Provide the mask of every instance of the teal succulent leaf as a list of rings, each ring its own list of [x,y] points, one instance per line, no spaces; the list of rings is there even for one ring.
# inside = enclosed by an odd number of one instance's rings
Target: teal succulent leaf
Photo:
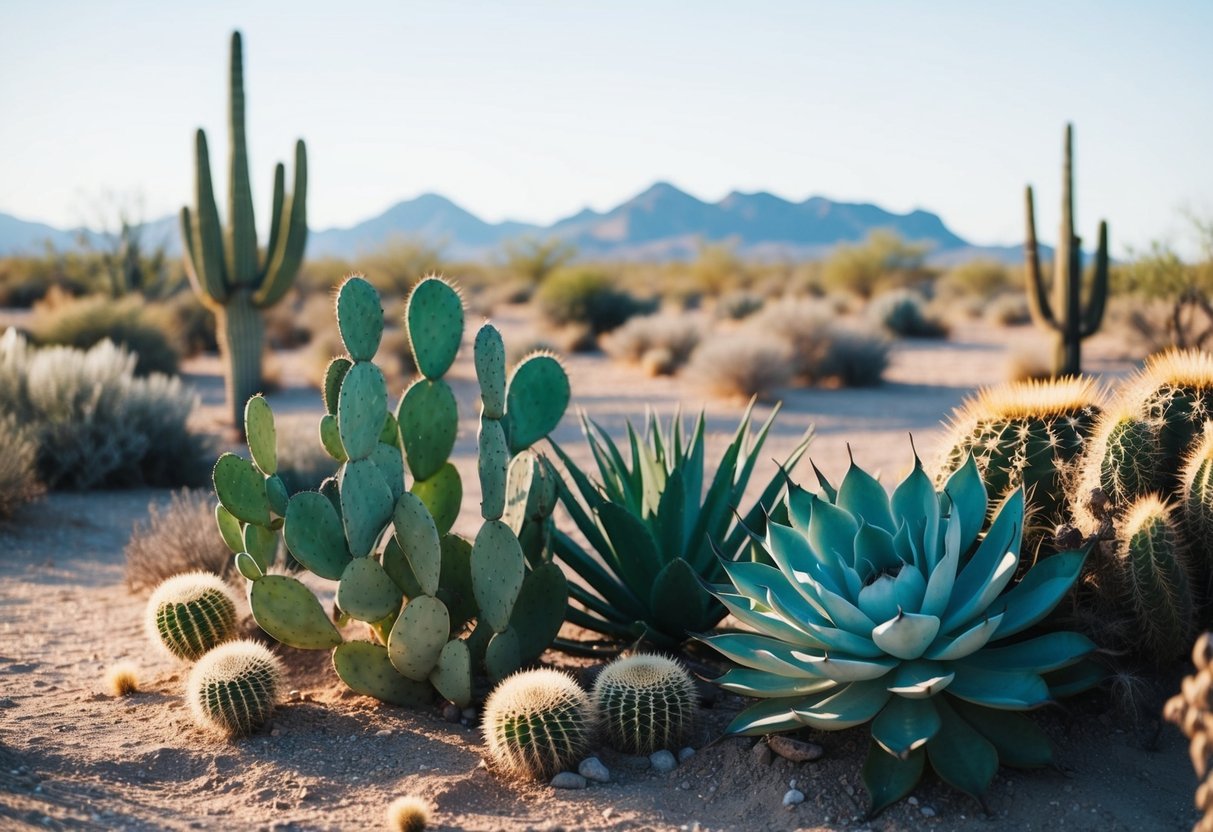
[[[773,564],[724,562],[721,569],[728,584],[710,587],[718,601],[753,632],[709,635],[700,639],[738,665],[715,681],[725,689],[760,699],[730,724],[729,733],[762,734],[789,730],[798,725],[833,731],[870,722],[874,742],[863,772],[875,812],[909,793],[928,760],[945,782],[980,799],[1002,760],[1010,765],[1040,765],[1051,759],[1051,748],[1042,733],[1020,714],[1094,683],[1100,674],[1089,658],[1095,646],[1080,634],[1039,628],[1077,580],[1086,553],[1067,552],[1044,559],[1023,573],[1019,566],[1024,513],[1024,491],[1016,490],[999,503],[987,528],[988,495],[971,459],[955,471],[938,493],[916,458],[913,470],[888,498],[877,481],[853,463],[837,492],[821,476],[822,490],[814,494],[789,485],[785,522],[768,521],[760,542]]]

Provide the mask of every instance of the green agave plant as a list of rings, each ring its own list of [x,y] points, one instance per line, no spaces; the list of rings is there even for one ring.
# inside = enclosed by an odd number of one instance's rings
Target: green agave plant
[[[1028,767],[1049,763],[1053,750],[1043,731],[1021,713],[1094,684],[1100,678],[1092,641],[1074,632],[1029,632],[1056,607],[1078,576],[1087,552],[1071,550],[1040,561],[1018,579],[1025,502],[1022,488],[1010,493],[998,508],[986,532],[987,492],[971,456],[937,493],[916,456],[914,469],[889,497],[877,481],[853,463],[837,490],[823,479],[820,494],[790,485],[787,505],[790,525],[768,522],[761,542],[775,564],[721,562],[731,584],[712,588],[718,601],[753,632],[712,635],[701,639],[739,665],[716,680],[722,688],[763,700],[744,709],[727,728],[730,735],[760,735],[805,728],[839,730],[871,722],[872,742],[862,775],[875,813],[910,793],[928,762],[943,780],[980,800],[1001,764]]]
[[[582,426],[601,481],[593,482],[554,441],[553,446],[568,472],[571,485],[559,482],[559,499],[598,558],[560,529],[553,537],[554,552],[586,582],[571,584],[567,621],[605,635],[615,648],[641,639],[668,650],[678,647],[693,633],[709,630],[725,616],[727,610],[702,589],[701,581],[722,582],[726,576],[711,544],[719,540],[725,561],[749,560],[748,528],[761,528],[765,521],[763,506],[776,502],[785,480],[780,474],[772,478],[740,524],[732,513],[743,498],[763,446],[779,410],[777,405],[755,434],[751,432],[752,400],[709,483],[705,475],[705,422],[702,412],[688,434],[677,412],[667,428],[652,414],[644,437],[628,422],[628,459],[603,428],[582,414]],[[803,455],[812,436],[808,431],[784,462],[783,470],[790,470]],[[555,645],[570,652],[600,652],[582,643],[559,641]]]

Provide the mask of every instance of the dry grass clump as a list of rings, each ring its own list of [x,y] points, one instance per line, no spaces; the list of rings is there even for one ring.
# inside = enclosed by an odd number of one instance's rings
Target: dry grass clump
[[[418,796],[405,796],[396,799],[388,806],[386,815],[388,829],[392,832],[421,832],[427,828],[429,822],[430,812],[428,803]]]
[[[142,376],[156,373],[177,374],[181,350],[172,332],[173,317],[168,310],[157,305],[145,304],[141,297],[130,296],[116,300],[102,295],[74,298],[58,292],[53,292],[35,306],[30,325],[31,336],[37,344],[66,346],[86,350],[107,339],[136,355],[135,374]]]
[[[124,661],[110,666],[107,670],[104,677],[104,687],[112,697],[123,697],[138,692],[139,688],[138,670],[132,662]]]
[[[792,299],[769,306],[753,318],[749,327],[751,331],[778,337],[790,348],[793,378],[800,384],[837,384],[843,386],[871,386],[879,383],[888,364],[891,345],[887,337],[852,324],[839,323],[833,305],[823,301],[807,299]]]
[[[1035,344],[1025,344],[1014,348],[1010,353],[1007,362],[1006,376],[1008,381],[1016,382],[1034,380],[1046,380],[1052,377],[1052,367],[1053,361],[1048,347]]]
[[[787,342],[775,336],[758,332],[742,331],[714,336],[701,344],[692,357],[687,371],[690,375],[713,393],[723,396],[745,399],[756,396],[760,399],[768,399],[776,389],[789,383],[794,375],[792,351]]]
[[[154,502],[149,505],[147,519],[136,524],[125,548],[125,583],[132,592],[147,593],[167,579],[180,574],[197,571],[211,572],[228,579],[236,575],[233,556],[217,531],[212,499],[207,491],[183,489],[173,493],[169,504],[163,508]]]
[[[737,321],[743,320],[760,311],[765,305],[765,298],[761,293],[744,290],[735,290],[722,295],[715,301],[714,314],[719,319]]]
[[[666,375],[673,374],[686,363],[701,341],[702,331],[700,323],[690,315],[660,314],[633,318],[610,335],[603,344],[607,354],[618,360],[639,364],[651,375]]]
[[[38,446],[32,434],[13,417],[0,415],[0,521],[9,518],[19,506],[36,498],[43,491],[37,475],[36,462]]]
[[[949,332],[947,324],[937,315],[927,310],[927,301],[921,294],[907,289],[896,289],[881,294],[872,299],[866,310],[868,318],[891,335],[912,338],[946,338]]]
[[[374,361],[380,368],[391,386],[401,388],[416,374],[416,366],[406,331],[401,326],[385,327]],[[322,390],[326,369],[333,358],[346,354],[330,305],[328,325],[314,333],[307,348],[305,367],[305,378],[311,386]]]
[[[1031,314],[1026,296],[1021,293],[1006,293],[998,296],[990,300],[984,307],[983,317],[988,322],[1002,326],[1017,326],[1031,323]]]

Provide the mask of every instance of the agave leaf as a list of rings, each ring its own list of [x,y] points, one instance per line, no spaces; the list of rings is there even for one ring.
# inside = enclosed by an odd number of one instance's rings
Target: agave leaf
[[[1087,657],[1072,665],[1045,674],[1044,678],[1052,696],[1056,698],[1073,695],[1085,691],[1098,684],[1108,675],[1106,668],[1092,657]]]
[[[764,735],[798,729],[803,726],[793,713],[793,706],[803,700],[801,695],[788,698],[770,699],[754,703],[742,710],[732,721],[726,729],[725,734],[732,736],[741,735],[745,736]]]
[[[815,496],[807,490],[796,484],[789,482],[787,500],[789,517],[791,526],[802,535],[806,534],[811,520],[812,506]]]
[[[846,685],[834,692],[826,691],[827,696],[819,694],[809,697],[793,709],[797,718],[805,725],[826,730],[840,730],[862,724],[874,718],[887,703],[891,695],[887,689],[877,681],[861,680]]]
[[[888,654],[904,660],[913,660],[921,656],[933,642],[939,630],[940,622],[936,616],[903,612],[874,628],[871,633],[872,641]]]
[[[914,467],[904,480],[894,489],[891,502],[894,516],[905,521],[911,545],[916,549],[919,555],[925,557],[921,547],[926,535],[928,524],[928,514],[933,508],[937,523],[938,501],[932,482],[923,469],[922,464],[916,454]],[[924,569],[925,563],[917,563],[920,569]]]
[[[609,603],[634,618],[643,615],[645,611],[644,606],[628,587],[619,581],[591,556],[562,531],[558,527],[553,534],[553,551],[591,586],[600,595]]]
[[[770,480],[741,523],[737,524],[725,539],[724,550],[729,553],[734,553],[740,548],[747,534],[743,525],[756,529],[765,529],[767,508],[774,506],[771,510],[772,514],[776,513],[777,508],[782,504],[786,511],[786,505],[777,500],[779,493],[784,488],[783,475],[781,474]],[[807,449],[811,436],[810,430],[801,442],[785,459],[781,467],[781,471],[790,471],[797,463]],[[789,523],[789,519],[785,518],[780,522]]]
[[[852,565],[854,554],[854,542],[858,529],[858,523],[853,515],[841,508],[819,499],[813,506],[807,537],[808,543],[819,561],[828,566],[838,563]]]
[[[1044,559],[1031,568],[1023,577],[1000,601],[1004,606],[1005,614],[996,636],[1000,639],[1022,631],[1042,620],[1060,601],[1069,590],[1080,573],[1086,556],[1086,552],[1064,552]]]
[[[579,491],[582,500],[592,509],[603,501],[602,495],[592,483],[586,474],[577,466],[563,449],[553,440],[549,439],[549,443],[560,460]],[[568,498],[563,501],[567,504],[575,504],[572,494],[568,490],[563,478],[557,477],[558,487],[568,494]]]
[[[642,507],[641,516],[645,517],[658,515],[667,483],[667,472],[661,458],[664,453],[660,444],[655,448],[651,448],[646,444],[637,447],[637,438],[629,423],[629,440],[633,445],[635,457],[639,459],[642,488]],[[654,441],[660,443],[660,431],[658,427],[653,432]],[[675,550],[680,554],[682,549]]]
[[[971,547],[984,525],[988,506],[988,494],[972,453],[966,456],[966,461],[949,476],[944,489],[951,499],[952,507],[952,523],[960,523],[960,548],[963,556]]]
[[[1096,650],[1096,645],[1086,636],[1071,631],[1056,631],[1008,646],[983,649],[965,658],[965,665],[997,671],[1018,671],[1038,674],[1061,669],[1076,663]],[[1001,627],[997,632],[1001,637]]]
[[[824,674],[801,661],[794,648],[777,639],[751,633],[724,633],[705,637],[702,641],[726,657],[743,666],[787,677],[815,679],[822,679]]]
[[[857,465],[852,457],[847,473],[838,488],[837,502],[838,507],[871,526],[881,528],[891,534],[896,531],[896,525],[893,519],[889,497],[883,486],[873,477]]]
[[[828,645],[776,613],[757,611],[749,600],[742,596],[716,591],[714,596],[737,620],[764,635],[783,640],[791,645],[812,649],[830,649]]]
[[[871,727],[872,738],[887,752],[901,760],[907,759],[911,752],[923,747],[939,731],[941,721],[932,699],[909,699],[894,695],[885,707],[875,718]]]
[[[827,622],[818,623],[814,618],[793,615],[795,608],[785,607],[785,602],[794,601],[796,595],[785,591],[779,592],[773,587],[768,594],[768,605],[777,612],[782,619],[791,623],[815,641],[814,647],[826,651],[848,654],[862,658],[880,658],[886,654],[865,635],[859,635],[834,627]]]
[[[811,466],[818,481],[822,494],[829,503],[836,503],[837,499],[837,490],[830,482],[815,464],[810,461]]]
[[[936,704],[941,720],[940,730],[926,746],[927,756],[937,774],[950,785],[980,801],[998,770],[998,752],[991,743],[952,709],[944,699],[940,699]]]
[[[895,617],[903,607],[899,602],[896,592],[896,580],[888,575],[882,575],[871,583],[861,589],[857,596],[857,604],[860,610],[871,619],[875,621],[884,621]]]
[[[897,556],[892,533],[880,527],[861,522],[854,540],[853,562],[861,574],[875,574],[898,567],[904,562]]]
[[[703,496],[705,449],[705,417],[702,411],[698,414],[693,430],[689,450],[686,454],[684,467],[685,487],[689,499],[693,499],[697,508]],[[688,535],[689,542],[696,543],[694,537]]]
[[[960,563],[960,524],[957,520],[948,523],[945,539],[944,556],[934,567],[930,573],[920,611],[924,614],[941,617],[950,601]]]
[[[837,683],[824,678],[794,678],[749,668],[732,668],[713,681],[715,685],[740,695],[766,699],[772,698],[797,697],[796,702],[802,702],[804,697],[838,687]]]
[[[688,539],[694,550],[689,562],[701,573],[712,558],[709,541],[724,538],[722,532],[712,536],[712,525],[718,523],[727,523],[730,506],[731,480],[736,464],[739,451],[738,443],[734,442],[724,452],[704,499],[697,518]]]
[[[787,580],[803,593],[807,592],[803,585],[807,581],[824,584],[836,592],[841,590],[844,584],[837,572],[825,570],[810,547],[806,538],[792,528],[778,524],[769,523],[767,529],[764,547]]]
[[[683,558],[675,558],[665,565],[654,581],[649,596],[649,607],[652,623],[665,633],[679,641],[683,640],[687,631],[709,628],[724,616],[724,609],[714,604],[712,597],[702,588],[698,577]],[[714,620],[707,620],[709,604],[718,612]]]
[[[778,569],[761,563],[749,562],[730,562],[722,560],[720,564],[737,593],[758,604],[765,605],[769,587],[782,585],[786,580]]]
[[[651,586],[662,566],[657,546],[649,529],[638,517],[617,503],[603,503],[597,510],[599,521],[617,557],[621,576],[634,593],[641,597]]]
[[[625,625],[610,619],[589,613],[585,610],[570,606],[566,611],[566,620],[576,625],[592,631],[618,638],[629,639],[634,638],[634,622]],[[574,597],[573,584],[570,584],[570,597]]]
[[[954,698],[947,701],[961,717],[980,733],[995,747],[1001,764],[1019,768],[1036,768],[1050,764],[1053,760],[1053,746],[1045,733],[1029,718],[1023,714],[989,709]]]
[[[948,665],[956,673],[948,691],[954,696],[976,704],[1001,710],[1025,710],[1040,706],[1050,701],[1049,688],[1038,674],[1019,671],[995,671],[968,665],[964,659]]]
[[[898,665],[898,661],[887,658],[863,658],[836,654],[819,656],[792,649],[791,656],[793,660],[806,664],[817,670],[819,674],[838,682],[863,682],[881,678]]]
[[[841,594],[836,594],[823,586],[819,585],[815,588],[819,600],[825,609],[830,620],[835,626],[859,634],[869,634],[877,625],[856,606]]]
[[[686,503],[682,471],[676,470],[670,473],[659,496],[656,511],[651,521],[658,543],[659,553],[667,564],[684,557],[687,540],[683,537],[686,533],[685,520]]]
[[[907,564],[898,574],[894,583],[894,588],[899,606],[906,610],[917,610],[921,608],[927,587],[927,583],[920,571],[911,564]]]
[[[951,600],[943,616],[942,631],[948,633],[958,626],[965,625],[978,615],[983,614],[1013,576],[1019,561],[1018,544],[1022,533],[1024,496],[1022,489],[1016,489],[1004,500],[984,538],[973,556],[960,572],[955,582]]]
[[[976,655],[994,635],[1002,619],[1002,613],[981,620],[955,636],[938,638],[923,656],[927,659],[949,661]]]
[[[868,816],[873,817],[889,806],[906,797],[920,780],[925,765],[926,755],[921,749],[910,753],[904,761],[888,754],[873,740],[862,770],[862,775],[870,800]]]
[[[932,697],[948,687],[954,678],[954,673],[948,671],[947,667],[941,663],[927,660],[917,660],[901,664],[894,673],[888,685],[890,691],[899,696],[912,699],[923,699]]]

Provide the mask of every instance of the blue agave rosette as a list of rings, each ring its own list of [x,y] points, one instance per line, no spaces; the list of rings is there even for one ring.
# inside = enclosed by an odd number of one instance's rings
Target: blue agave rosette
[[[712,588],[734,617],[755,632],[710,635],[702,640],[739,665],[715,681],[724,689],[762,700],[742,710],[727,729],[733,735],[761,735],[810,727],[835,731],[871,722],[872,743],[863,773],[875,812],[907,795],[929,762],[946,782],[980,799],[1000,765],[1037,766],[1051,761],[1052,747],[1043,732],[1019,711],[1031,710],[1094,683],[1101,674],[1089,657],[1096,645],[1077,632],[1032,632],[1064,597],[1080,573],[1086,552],[1072,550],[1043,559],[1018,578],[1025,502],[1022,490],[1015,490],[998,506],[987,528],[987,492],[971,456],[938,494],[916,456],[914,469],[889,497],[878,481],[853,463],[837,490],[822,478],[820,494],[790,485],[787,508],[791,525],[769,522],[761,542],[774,565],[752,562],[722,562],[731,584]]]

